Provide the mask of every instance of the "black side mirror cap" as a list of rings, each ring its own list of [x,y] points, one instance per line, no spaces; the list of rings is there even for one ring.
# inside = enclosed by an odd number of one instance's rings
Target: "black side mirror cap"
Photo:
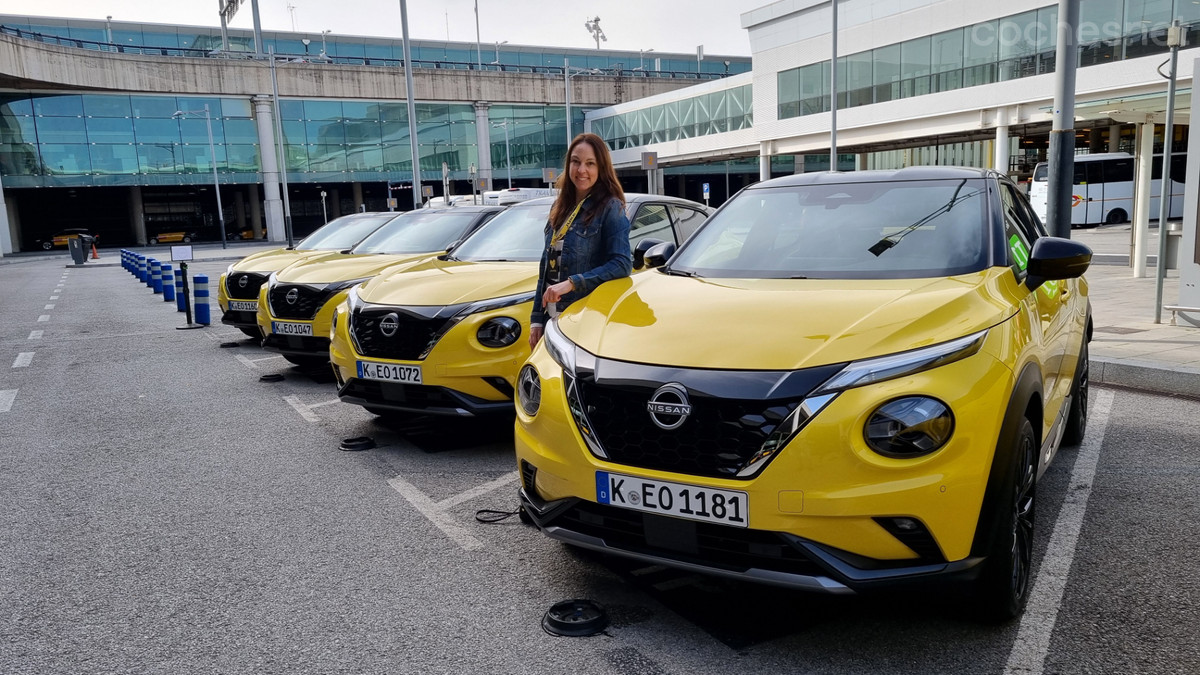
[[[662,242],[651,247],[644,253],[644,263],[647,268],[657,268],[665,265],[668,260],[676,251],[676,244],[673,242]]]
[[[645,253],[655,246],[664,243],[664,240],[651,238],[647,238],[639,241],[636,245],[633,252],[633,269],[642,269],[645,265]]]
[[[1035,290],[1047,281],[1077,278],[1083,275],[1089,266],[1092,256],[1092,250],[1087,246],[1079,242],[1064,238],[1052,237],[1040,237],[1034,243],[1027,266],[1026,286],[1031,290]]]

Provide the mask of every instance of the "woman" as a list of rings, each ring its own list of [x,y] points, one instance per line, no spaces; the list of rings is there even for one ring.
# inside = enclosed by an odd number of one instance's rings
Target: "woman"
[[[630,224],[625,214],[624,192],[617,178],[607,146],[601,138],[591,133],[583,133],[574,138],[567,152],[566,170],[557,183],[559,194],[551,210],[546,231],[546,245],[541,258],[539,278],[531,319],[530,346],[534,348],[543,335],[544,324],[572,302],[587,295],[601,283],[630,275],[632,268],[632,256],[629,243]]]

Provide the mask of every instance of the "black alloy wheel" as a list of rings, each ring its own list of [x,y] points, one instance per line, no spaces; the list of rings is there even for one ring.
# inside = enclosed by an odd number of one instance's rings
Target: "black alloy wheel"
[[[1023,418],[1016,438],[1014,451],[1004,489],[999,493],[1006,503],[1001,505],[995,524],[997,530],[982,573],[978,581],[978,610],[982,619],[997,622],[1013,619],[1022,613],[1027,602],[1032,579],[1032,559],[1035,517],[1036,469],[1038,442],[1031,423],[1027,418]]]
[[[1062,441],[1062,445],[1073,446],[1078,445],[1083,441],[1086,431],[1088,411],[1089,373],[1088,346],[1085,336],[1077,367],[1075,379],[1071,391],[1072,397]]]

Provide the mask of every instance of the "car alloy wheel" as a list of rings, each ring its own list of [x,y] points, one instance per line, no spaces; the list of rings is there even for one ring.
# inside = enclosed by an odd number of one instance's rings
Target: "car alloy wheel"
[[[998,518],[994,521],[995,535],[981,576],[978,581],[979,603],[976,607],[983,619],[990,621],[1005,621],[1020,615],[1027,601],[1031,579],[1035,516],[1037,441],[1031,422],[1026,418],[1022,418],[1015,442],[1015,447],[1005,479],[1005,488],[998,494],[1005,502],[998,505]]]
[[[1072,446],[1080,444],[1084,438],[1086,430],[1088,409],[1089,371],[1088,344],[1085,336],[1078,363],[1075,380],[1071,392],[1072,397],[1063,435],[1062,444],[1066,446]]]

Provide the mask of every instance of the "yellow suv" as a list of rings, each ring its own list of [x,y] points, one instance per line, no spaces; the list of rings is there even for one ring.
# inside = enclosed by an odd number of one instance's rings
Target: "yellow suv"
[[[346,215],[328,222],[297,243],[294,247],[273,249],[252,254],[230,265],[219,278],[217,298],[222,314],[221,323],[236,327],[250,337],[261,339],[257,318],[259,290],[266,281],[270,274],[298,261],[326,254],[333,251],[350,249],[367,236],[401,214],[393,212],[372,212]]]
[[[545,336],[518,376],[516,444],[523,510],[546,535],[573,545],[713,574],[822,592],[851,593],[904,584],[945,582],[969,590],[973,605],[992,618],[1010,618],[1022,612],[1030,586],[1037,483],[1058,448],[1081,440],[1086,425],[1090,307],[1083,275],[1092,251],[1075,241],[1049,237],[1014,183],[990,170],[919,166],[892,172],[812,173],[766,181],[742,190],[680,248],[666,244],[645,253],[652,271],[605,284],[547,324]]]
[[[300,261],[271,274],[259,292],[257,323],[263,335],[263,348],[281,354],[292,363],[307,367],[321,366],[329,362],[330,321],[334,308],[344,300],[346,291],[392,267],[419,264],[445,251],[504,209],[496,206],[456,206],[444,209],[424,209],[407,212],[391,220],[350,249]]]
[[[516,375],[529,354],[527,336],[541,253],[545,245],[545,227],[554,198],[538,198],[511,206],[445,256],[418,266],[390,271],[349,292],[334,324],[330,353],[342,401],[357,404],[378,415],[412,412],[469,417],[491,413],[512,413]],[[630,242],[635,248],[653,243],[681,242],[708,217],[709,210],[702,204],[668,196],[626,194],[626,213],[631,222]]]

